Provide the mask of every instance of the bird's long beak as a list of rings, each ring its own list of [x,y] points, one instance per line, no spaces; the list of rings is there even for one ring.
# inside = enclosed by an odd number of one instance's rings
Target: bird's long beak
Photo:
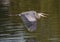
[[[48,17],[45,15],[41,15],[41,17]]]
[[[46,17],[45,18],[49,15],[44,13],[43,12],[42,17]]]

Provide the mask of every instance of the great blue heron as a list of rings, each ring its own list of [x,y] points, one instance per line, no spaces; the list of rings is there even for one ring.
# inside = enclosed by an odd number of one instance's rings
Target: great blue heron
[[[36,22],[37,20],[35,19],[40,19],[42,17],[47,17],[45,15],[47,14],[42,13],[38,13],[35,11],[25,11],[27,12],[23,12],[17,15],[21,16],[22,21],[24,22],[25,26],[26,27],[28,31],[32,32],[36,30]]]

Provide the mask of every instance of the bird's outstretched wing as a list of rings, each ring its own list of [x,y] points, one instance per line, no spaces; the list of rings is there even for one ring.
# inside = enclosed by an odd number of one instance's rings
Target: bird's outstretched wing
[[[32,16],[29,15],[28,17],[26,14],[21,14],[21,18],[25,26],[27,28],[28,31],[32,32],[32,31],[35,31],[36,30],[36,19],[35,18],[32,18]],[[31,19],[32,18],[32,19]]]

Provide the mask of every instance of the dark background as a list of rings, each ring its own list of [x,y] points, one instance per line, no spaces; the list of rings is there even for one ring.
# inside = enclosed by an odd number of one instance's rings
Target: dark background
[[[60,26],[59,25],[60,25],[60,0],[11,0],[9,1],[10,2],[9,5],[6,6],[6,5],[4,6],[3,4],[0,3],[0,34],[15,34],[18,33],[18,31],[23,31],[26,34],[24,36],[36,36],[34,38],[36,38],[37,41],[40,42],[41,41],[41,42],[55,42],[55,40],[49,40],[53,38],[54,39],[54,38],[59,40],[56,40],[56,42],[59,42],[60,39]],[[17,16],[8,16],[8,15],[15,15],[25,11],[34,10],[34,11],[41,12],[48,14],[47,18],[42,18],[40,20],[37,20],[37,30],[36,31],[31,33],[27,31],[23,24],[23,22],[21,21],[20,17]],[[25,29],[22,30],[21,29],[19,29],[21,27],[17,28],[18,26],[21,26],[22,24],[23,28],[25,28]],[[16,37],[16,36],[6,36],[6,35],[3,36],[0,36],[0,37]],[[7,7],[7,9],[2,9],[2,7],[4,8],[4,7]],[[11,31],[8,31],[8,30],[11,30]],[[19,30],[17,30],[18,28]],[[1,1],[0,1],[1,2]],[[5,11],[4,10],[5,10]],[[22,27],[21,28],[22,28]],[[28,38],[29,38],[29,37]]]

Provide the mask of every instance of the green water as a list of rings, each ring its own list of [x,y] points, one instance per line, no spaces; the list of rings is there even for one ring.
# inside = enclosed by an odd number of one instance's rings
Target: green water
[[[25,11],[33,10],[39,12],[43,12],[47,14],[48,14],[47,18],[42,18],[39,20],[37,20],[37,30],[36,31],[31,33],[32,32],[28,32],[26,28],[25,28],[23,23],[21,19],[19,18],[21,17],[15,16],[8,17],[8,18],[4,20],[3,18],[1,21],[5,21],[5,20],[9,22],[3,22],[6,24],[4,26],[0,26],[0,28],[2,28],[0,31],[4,30],[2,31],[4,32],[0,32],[2,35],[2,33],[7,34],[12,34],[9,36],[0,36],[3,37],[17,37],[20,35],[14,36],[10,36],[14,34],[18,34],[21,33],[19,34],[23,33],[24,35],[23,34],[24,38],[24,39],[33,38],[35,38],[37,42],[41,42],[39,41],[44,42],[59,42],[60,40],[60,32],[59,28],[60,30],[59,26],[60,22],[59,23],[60,19],[59,21],[60,16],[59,18],[60,12],[60,7],[59,9],[60,5],[59,7],[60,2],[59,4],[60,1],[58,0],[11,0],[10,3],[9,9],[9,13],[14,15]],[[20,29],[19,30],[19,28],[20,28]],[[10,30],[10,31],[9,32],[9,30]]]

